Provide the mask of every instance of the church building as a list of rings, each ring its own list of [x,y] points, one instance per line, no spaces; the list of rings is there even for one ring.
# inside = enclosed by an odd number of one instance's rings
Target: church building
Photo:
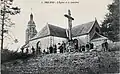
[[[44,50],[48,49],[48,47],[55,45],[59,44],[57,43],[62,43],[64,41],[65,43],[68,42],[68,30],[60,27],[56,26],[53,25],[48,23],[38,32],[37,33],[35,22],[33,20],[33,14],[31,13],[30,17],[30,21],[28,23],[28,28],[26,30],[26,41],[24,47],[31,47],[29,48],[34,47],[36,49],[40,47],[42,50],[46,49]],[[82,24],[72,27],[71,31],[72,33],[72,39],[77,39],[78,41],[78,46],[81,47],[79,46],[87,44],[87,42],[92,42],[95,46],[96,44],[96,46],[101,44],[106,38],[107,40],[107,38],[101,35],[100,36],[101,32],[100,27],[97,21],[97,19],[94,19],[96,20],[86,23]]]

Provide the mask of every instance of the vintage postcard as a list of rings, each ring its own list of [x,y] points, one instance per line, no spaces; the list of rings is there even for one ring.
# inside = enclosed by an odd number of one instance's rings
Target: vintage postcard
[[[1,74],[119,74],[120,72],[120,58],[120,34],[119,9],[119,4],[120,4],[119,0],[0,0],[0,32],[1,59]]]

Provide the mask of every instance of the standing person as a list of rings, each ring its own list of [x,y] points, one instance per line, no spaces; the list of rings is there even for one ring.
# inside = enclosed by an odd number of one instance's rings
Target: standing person
[[[53,46],[54,53],[57,53],[57,48],[56,44],[54,45]]]
[[[108,49],[108,45],[107,38],[104,42],[104,47],[106,52]]]
[[[103,44],[102,42],[102,47],[105,52],[108,48],[108,44],[107,40],[104,40]]]
[[[81,47],[81,51],[84,52],[85,50],[85,46],[83,44]]]
[[[103,51],[105,51],[105,50],[104,46],[105,48],[104,44],[105,45],[103,41],[102,46]]]
[[[86,51],[89,51],[90,47],[89,43],[87,41],[86,47]]]
[[[60,49],[60,53],[63,53],[63,46],[61,44],[59,48]]]
[[[94,48],[94,44],[92,43],[90,43],[90,49],[93,49]]]
[[[45,48],[43,51],[43,54],[46,54]]]
[[[53,47],[51,45],[49,48],[50,53],[53,53]]]
[[[26,48],[26,54],[28,54],[28,50],[30,49]]]
[[[41,52],[41,47],[38,47],[38,54],[42,53]]]
[[[32,47],[32,54],[35,54],[35,50],[33,46]]]
[[[21,48],[21,52],[24,53],[24,48]]]
[[[60,53],[60,45],[61,47],[60,43],[58,43],[57,48],[57,53]]]
[[[64,41],[62,42],[63,52],[67,51],[66,50],[66,45]]]
[[[78,40],[76,39],[74,39],[73,43],[74,41],[74,47],[76,52],[80,51],[78,49]]]

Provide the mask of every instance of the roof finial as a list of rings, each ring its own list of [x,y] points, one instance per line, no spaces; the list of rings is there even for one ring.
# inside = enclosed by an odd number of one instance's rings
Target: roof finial
[[[32,13],[32,9],[31,7],[31,11]]]
[[[31,9],[30,20],[33,20],[32,8]]]
[[[97,18],[95,16],[95,21],[97,21]]]
[[[31,13],[32,15],[32,10],[33,10],[31,7]]]

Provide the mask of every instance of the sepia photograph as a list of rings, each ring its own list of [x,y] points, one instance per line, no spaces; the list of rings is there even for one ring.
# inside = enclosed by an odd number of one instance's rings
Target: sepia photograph
[[[0,55],[1,63],[0,67],[1,71],[1,74],[120,74],[120,18],[120,1],[118,0],[0,0]]]

